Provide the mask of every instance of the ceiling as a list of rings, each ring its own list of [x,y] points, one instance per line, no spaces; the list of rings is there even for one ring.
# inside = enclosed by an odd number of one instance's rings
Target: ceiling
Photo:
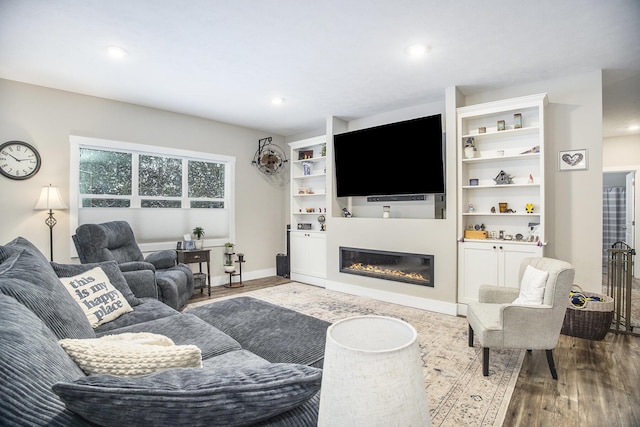
[[[328,115],[354,119],[443,99],[446,87],[457,86],[467,95],[509,86],[604,69],[604,136],[620,135],[630,123],[640,124],[640,2],[636,0],[540,0],[525,2],[499,0],[324,0],[320,1],[288,0],[0,0],[0,78],[133,103],[249,127],[286,137],[323,128]],[[407,56],[406,48],[416,42],[429,45],[428,55],[418,59]],[[105,53],[112,45],[123,47],[129,55],[116,61]],[[283,105],[270,104],[273,96],[285,98]]]

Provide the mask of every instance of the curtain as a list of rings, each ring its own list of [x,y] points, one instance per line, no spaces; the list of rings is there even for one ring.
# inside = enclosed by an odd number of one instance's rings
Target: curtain
[[[626,210],[625,195],[626,191],[625,187],[607,187],[603,189],[603,251],[602,258],[603,266],[605,273],[607,266],[608,250],[615,243],[619,241],[624,241],[625,237],[625,208]]]

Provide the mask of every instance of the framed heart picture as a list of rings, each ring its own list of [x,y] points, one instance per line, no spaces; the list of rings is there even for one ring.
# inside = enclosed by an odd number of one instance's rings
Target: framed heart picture
[[[558,167],[559,171],[586,170],[588,166],[587,149],[579,149],[576,150],[559,151],[558,156]]]

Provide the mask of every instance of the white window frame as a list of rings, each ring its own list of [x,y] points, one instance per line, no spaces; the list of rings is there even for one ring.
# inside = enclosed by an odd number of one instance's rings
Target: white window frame
[[[225,236],[205,239],[204,244],[207,247],[223,246],[226,242],[235,241],[235,157],[187,150],[93,138],[71,135],[69,140],[70,144],[70,213],[69,218],[72,235],[79,225],[79,221],[81,205],[79,190],[79,153],[81,148],[88,148],[97,150],[130,152],[139,154],[179,158],[183,159],[183,164],[190,160],[199,161],[209,161],[225,164],[225,193],[224,210],[228,218]],[[149,242],[144,235],[136,232],[136,240],[143,253],[166,249],[175,249],[181,235],[172,240]],[[137,209],[141,215],[154,212],[158,208],[140,208],[140,197],[131,197],[131,208],[117,208],[125,210]],[[187,215],[192,211],[203,211],[207,209],[195,208],[190,208],[188,195],[183,191],[181,210]],[[71,240],[70,249],[72,259],[77,257],[75,246]],[[134,173],[132,177],[132,186],[137,185],[138,176]],[[183,234],[190,234],[191,230],[183,230]],[[183,167],[183,174],[188,173]],[[135,224],[131,224],[135,230]]]

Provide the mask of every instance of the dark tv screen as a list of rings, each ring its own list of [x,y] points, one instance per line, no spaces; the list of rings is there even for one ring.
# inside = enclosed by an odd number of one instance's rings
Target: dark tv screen
[[[430,116],[334,135],[334,150],[336,185],[337,197],[385,195],[430,194],[445,193],[443,139],[441,114]]]

